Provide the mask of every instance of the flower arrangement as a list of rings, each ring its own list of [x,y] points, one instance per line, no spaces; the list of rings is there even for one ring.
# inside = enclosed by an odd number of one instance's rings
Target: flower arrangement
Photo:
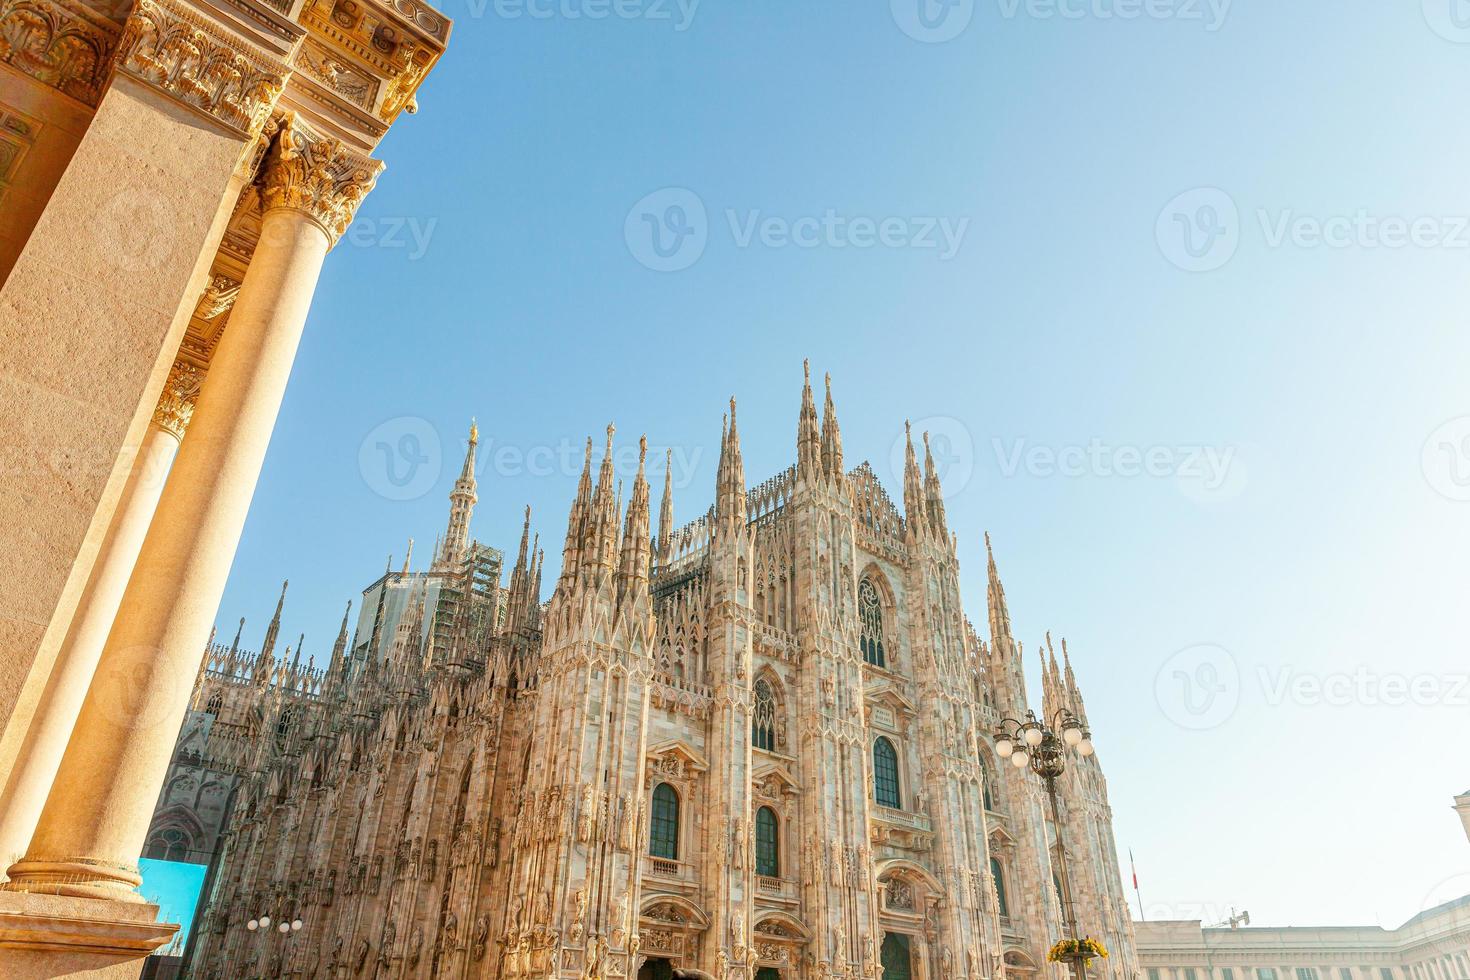
[[[1047,956],[1048,962],[1071,962],[1080,958],[1085,960],[1097,957],[1108,958],[1108,952],[1102,943],[1089,937],[1078,939],[1061,939],[1052,946]]]

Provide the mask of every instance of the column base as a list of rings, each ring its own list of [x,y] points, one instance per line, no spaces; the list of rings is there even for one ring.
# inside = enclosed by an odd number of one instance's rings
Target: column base
[[[10,980],[38,980],[61,977],[84,977],[93,980],[137,980],[145,957],[172,939],[180,926],[156,921],[159,906],[146,903],[110,901],[45,894],[0,892],[0,975]]]
[[[142,879],[138,869],[106,862],[81,859],[65,860],[43,860],[26,857],[9,868],[7,874],[9,880],[0,887],[7,891],[140,904],[146,901],[137,891]]]

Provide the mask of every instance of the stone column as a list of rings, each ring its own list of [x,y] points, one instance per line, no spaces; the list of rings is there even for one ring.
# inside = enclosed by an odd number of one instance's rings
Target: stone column
[[[0,554],[8,556],[0,602],[0,773],[11,773],[105,536],[157,399],[232,209],[231,174],[253,145],[291,73],[285,60],[302,27],[245,38],[236,29],[239,23],[203,0],[138,0],[116,43],[92,48],[75,22],[48,23],[44,33],[71,53],[56,70],[99,63],[112,81],[0,291],[0,349],[11,355],[0,359],[0,400],[15,409],[0,416],[0,444],[8,454],[0,474]],[[16,61],[27,43],[16,38]]]
[[[190,364],[175,362],[133,465],[47,685],[16,761],[0,811],[0,853],[15,856],[30,838],[61,760],[161,495],[164,483],[192,414],[202,373]]]
[[[199,667],[203,648],[227,578],[281,402],[323,260],[375,180],[382,165],[287,118],[265,162],[261,235],[196,406],[188,435],[174,465],[26,857],[11,868],[7,889],[139,902],[136,863]]]

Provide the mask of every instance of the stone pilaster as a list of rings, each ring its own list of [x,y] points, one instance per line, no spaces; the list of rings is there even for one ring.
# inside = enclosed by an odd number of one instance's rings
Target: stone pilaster
[[[265,175],[268,201],[259,244],[193,414],[192,422],[146,538],[27,856],[12,869],[9,889],[138,902],[135,857],[140,853],[153,799],[165,773],[199,663],[281,401],[323,258],[369,187],[377,168],[329,139],[313,138],[288,119]]]

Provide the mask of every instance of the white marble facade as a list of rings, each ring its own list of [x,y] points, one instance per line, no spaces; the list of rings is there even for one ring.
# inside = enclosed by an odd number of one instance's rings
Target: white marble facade
[[[926,449],[909,448],[900,512],[866,464],[846,470],[830,386],[821,418],[809,382],[803,386],[795,466],[748,490],[733,403],[724,433],[713,507],[677,529],[667,471],[656,528],[643,462],[623,507],[608,451],[597,464],[591,446],[569,518],[560,572],[542,605],[542,556],[527,523],[506,584],[499,554],[468,536],[476,493],[474,432],[444,539],[428,572],[390,571],[367,589],[353,640],[345,620],[328,664],[274,656],[280,609],[259,654],[213,643],[148,841],[155,854],[172,846],[212,866],[205,913],[189,950],[190,976],[601,978],[711,976],[720,980],[1062,977],[1045,953],[1063,931],[1053,869],[1056,847],[1066,847],[1081,932],[1101,940],[1113,955],[1093,963],[1094,976],[1135,978],[1139,973],[1100,762],[1076,757],[1063,780],[1060,845],[1037,778],[996,760],[989,739],[1000,717],[1025,714],[1022,656],[993,557],[981,634],[961,608],[957,561],[937,470]],[[1039,648],[1045,708],[1087,714],[1063,643],[1059,660],[1048,638]],[[244,926],[260,914],[304,923],[288,937]]]

